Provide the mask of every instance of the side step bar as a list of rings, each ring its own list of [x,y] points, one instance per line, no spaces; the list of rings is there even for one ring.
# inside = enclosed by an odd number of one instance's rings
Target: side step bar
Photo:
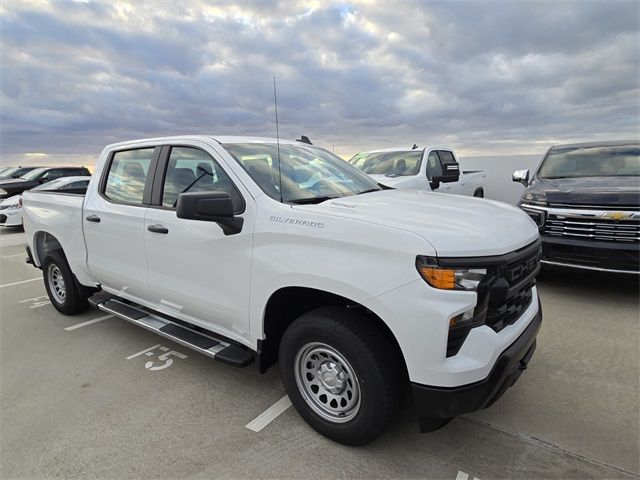
[[[173,321],[168,318],[139,305],[130,303],[120,298],[104,292],[99,292],[88,299],[89,303],[100,310],[113,314],[125,320],[169,339],[175,342],[193,349],[205,355],[232,366],[245,367],[254,361],[254,355],[250,350],[242,346],[214,337],[214,333],[204,333],[179,324],[179,320]]]

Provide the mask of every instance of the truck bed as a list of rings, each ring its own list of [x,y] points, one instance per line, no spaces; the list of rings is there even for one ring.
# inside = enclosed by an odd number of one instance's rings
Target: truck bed
[[[35,265],[41,268],[45,253],[42,248],[33,248],[36,242],[35,233],[39,231],[38,235],[47,235],[47,242],[58,242],[63,248],[72,271],[81,283],[92,284],[92,277],[88,271],[86,263],[87,254],[84,240],[82,212],[85,194],[44,191],[26,191],[23,195],[23,218],[26,242],[32,254]]]

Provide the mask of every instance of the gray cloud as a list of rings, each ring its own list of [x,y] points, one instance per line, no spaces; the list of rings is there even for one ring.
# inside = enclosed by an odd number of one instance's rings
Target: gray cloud
[[[281,134],[290,138],[303,133],[344,155],[368,148],[400,144],[449,143],[466,154],[538,153],[554,142],[637,136],[639,127],[639,7],[636,1],[542,2],[439,2],[317,3],[315,7],[291,1],[226,4],[190,1],[179,5],[157,2],[132,4],[100,2],[5,3],[2,8],[1,53],[2,66],[0,110],[2,164],[31,152],[94,157],[104,144],[136,137],[191,133],[273,135],[272,76],[278,76]]]

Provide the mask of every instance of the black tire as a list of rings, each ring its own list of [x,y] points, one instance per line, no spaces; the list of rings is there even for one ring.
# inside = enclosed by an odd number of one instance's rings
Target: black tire
[[[87,295],[81,291],[73,275],[64,255],[61,251],[53,251],[46,256],[43,262],[43,277],[46,290],[49,298],[53,306],[60,312],[66,315],[76,315],[88,309]],[[53,275],[57,278],[61,277],[63,281],[63,286],[60,290],[52,279]],[[64,296],[59,292],[64,291]]]
[[[484,198],[484,193],[483,189],[478,189],[474,192],[473,197],[478,198]]]
[[[369,318],[361,312],[338,307],[324,307],[304,314],[291,324],[282,337],[279,353],[279,360],[284,386],[295,408],[308,424],[321,434],[335,441],[349,445],[363,445],[372,441],[382,434],[400,405],[406,378],[404,364],[393,341]],[[313,400],[304,399],[313,395],[303,386],[299,387],[296,378],[296,365],[305,365],[311,369],[323,368],[303,361],[296,362],[297,355],[318,344],[331,347],[347,360],[347,367],[353,370],[358,388],[359,407],[351,412],[352,418],[342,423],[324,418],[312,408]],[[328,361],[321,358],[318,365]],[[320,381],[320,375],[312,381]]]

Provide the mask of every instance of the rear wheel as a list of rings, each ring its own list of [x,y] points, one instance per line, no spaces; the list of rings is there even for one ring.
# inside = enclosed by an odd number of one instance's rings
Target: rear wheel
[[[53,306],[62,313],[68,315],[74,315],[85,311],[89,306],[86,295],[82,292],[77,284],[64,255],[58,251],[54,251],[47,255],[43,262],[43,274],[45,286],[49,298]]]
[[[306,313],[291,324],[284,334],[280,346],[279,361],[285,388],[293,404],[302,417],[318,432],[331,439],[349,445],[361,445],[371,442],[383,432],[399,405],[402,394],[404,371],[401,360],[389,338],[366,316],[360,312],[333,307],[326,307]]]

